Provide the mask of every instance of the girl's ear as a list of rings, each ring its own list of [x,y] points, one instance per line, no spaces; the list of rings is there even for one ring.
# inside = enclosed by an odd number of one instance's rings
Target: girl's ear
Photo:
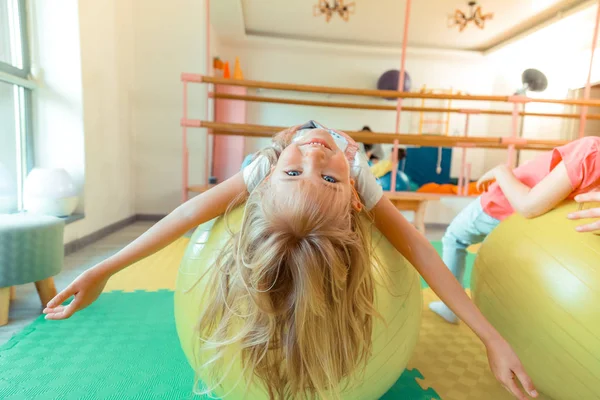
[[[354,179],[350,179],[350,181],[352,192],[352,197],[351,202],[352,200],[352,206],[355,211],[359,212],[362,210],[363,206],[362,201],[361,203],[360,197],[355,187],[355,183]]]

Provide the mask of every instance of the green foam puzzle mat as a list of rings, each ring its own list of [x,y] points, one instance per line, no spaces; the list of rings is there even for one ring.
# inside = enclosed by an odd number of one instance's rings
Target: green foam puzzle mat
[[[468,252],[466,259],[466,266],[464,282],[464,288],[470,288],[471,278],[471,274],[476,255]],[[441,257],[443,248],[441,241],[432,241],[431,243]],[[427,283],[421,278],[421,287],[426,288],[428,287]]]
[[[40,317],[0,348],[0,399],[7,400],[158,399],[202,399],[192,394],[193,378],[194,374],[181,351],[175,327],[173,312],[173,291],[146,292],[137,291],[130,293],[116,292],[104,293],[94,304],[65,321],[48,321]],[[407,370],[383,399],[429,400],[439,398],[433,389],[423,390],[416,380],[423,378],[418,370]]]

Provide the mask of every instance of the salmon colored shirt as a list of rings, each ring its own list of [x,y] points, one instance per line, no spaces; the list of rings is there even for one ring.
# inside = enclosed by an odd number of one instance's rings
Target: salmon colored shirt
[[[517,179],[529,187],[533,187],[549,174],[560,162],[564,161],[573,190],[568,198],[572,199],[579,194],[588,192],[600,185],[600,137],[585,137],[559,147],[541,155],[517,168],[513,171]],[[495,219],[502,220],[513,214],[514,210],[496,182],[489,187],[488,191],[481,195],[480,201],[484,212]]]

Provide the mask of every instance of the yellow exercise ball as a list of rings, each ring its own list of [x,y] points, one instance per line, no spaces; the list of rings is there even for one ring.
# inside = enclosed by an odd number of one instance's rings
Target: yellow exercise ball
[[[342,394],[342,399],[377,399],[387,392],[399,378],[406,366],[417,342],[422,310],[422,297],[418,275],[414,269],[375,228],[372,229],[372,239],[377,259],[385,271],[377,281],[375,296],[376,307],[383,319],[374,318],[372,339],[372,355],[364,372],[354,381],[350,381]],[[229,237],[228,227],[234,231],[238,231],[242,217],[243,209],[239,208],[232,211],[228,217],[220,218],[199,227],[194,233],[185,253],[177,278],[175,297],[175,321],[181,345],[188,360],[193,369],[202,362],[196,356],[202,343],[196,329],[208,279],[205,274],[208,268],[214,266],[216,258]],[[249,386],[241,375],[242,365],[236,360],[229,373],[225,373],[213,394],[233,399],[269,399],[268,394],[260,381],[255,378]],[[214,387],[216,382],[205,382],[210,387]],[[206,376],[198,376],[201,380],[210,379]]]
[[[600,399],[600,236],[590,233],[577,233],[574,228],[583,222],[567,220],[567,214],[577,210],[577,203],[567,202],[541,217],[528,220],[519,215],[513,215],[503,222],[486,238],[477,255],[472,278],[472,293],[475,302],[487,318],[511,344],[524,364],[539,392],[555,400],[572,399]]]

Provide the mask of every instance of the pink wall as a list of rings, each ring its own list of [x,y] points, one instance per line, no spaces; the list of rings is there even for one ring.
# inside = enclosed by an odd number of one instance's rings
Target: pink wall
[[[238,172],[245,156],[245,137],[239,136],[232,136],[214,135],[214,141],[213,164],[213,175],[217,178],[219,183],[224,181]],[[215,102],[215,116],[214,120],[217,122],[240,123],[246,123],[246,102],[233,100],[217,99]],[[222,93],[245,95],[247,91],[247,88],[222,85],[215,85],[215,92]]]

